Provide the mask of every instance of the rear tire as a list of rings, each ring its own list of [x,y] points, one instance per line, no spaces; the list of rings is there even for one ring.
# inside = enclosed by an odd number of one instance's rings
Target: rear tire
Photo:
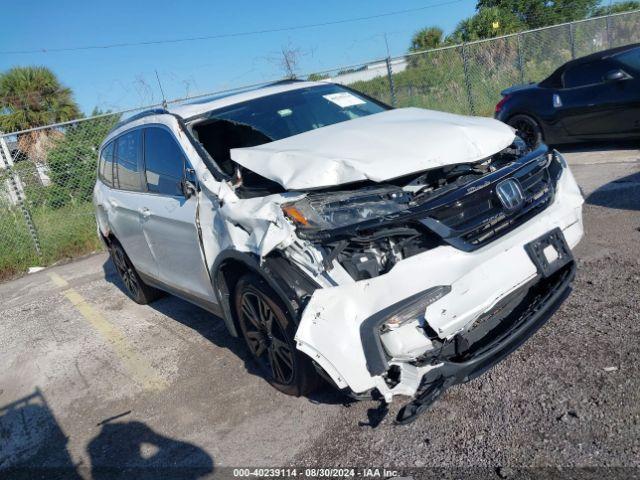
[[[163,292],[144,283],[135,269],[129,258],[122,247],[118,242],[113,241],[110,248],[110,256],[123,283],[128,296],[138,304],[145,305],[163,296]]]
[[[540,124],[533,118],[528,115],[522,114],[517,114],[511,117],[507,123],[511,126],[516,129],[518,134],[527,145],[529,148],[534,149],[544,141],[542,130]]]
[[[258,365],[266,380],[276,389],[286,394],[295,396],[306,395],[315,390],[320,385],[321,380],[310,359],[296,348],[294,338],[297,326],[288,314],[280,298],[261,277],[255,274],[245,274],[237,283],[235,289],[235,308],[241,333],[253,358]]]

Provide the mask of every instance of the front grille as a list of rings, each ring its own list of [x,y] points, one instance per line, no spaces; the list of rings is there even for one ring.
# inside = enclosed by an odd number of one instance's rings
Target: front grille
[[[524,199],[522,206],[512,212],[504,208],[496,193],[496,187],[500,182],[489,182],[455,201],[433,209],[423,223],[440,233],[444,240],[457,247],[466,250],[471,250],[481,247],[525,222],[546,208],[553,200],[555,183],[545,156],[538,161],[533,162],[505,177],[516,179],[520,184]],[[501,176],[500,181],[506,178]]]

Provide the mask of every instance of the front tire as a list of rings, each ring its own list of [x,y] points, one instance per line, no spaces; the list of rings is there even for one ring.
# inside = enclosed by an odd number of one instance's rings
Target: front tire
[[[129,258],[120,244],[113,241],[110,248],[110,256],[123,283],[128,296],[137,303],[144,305],[148,304],[162,296],[163,292],[144,283],[135,269]]]
[[[235,290],[235,308],[241,333],[253,358],[258,365],[266,380],[276,389],[286,394],[295,396],[306,395],[316,389],[321,381],[309,358],[295,348],[294,336],[297,326],[287,313],[287,310],[278,296],[261,277],[255,274],[247,274],[238,281]]]
[[[509,119],[508,124],[517,130],[518,134],[530,149],[534,149],[544,141],[542,129],[539,123],[533,118],[528,115],[522,114],[517,114]]]

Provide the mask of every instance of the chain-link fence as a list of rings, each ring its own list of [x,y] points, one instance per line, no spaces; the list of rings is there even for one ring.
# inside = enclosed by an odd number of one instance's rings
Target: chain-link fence
[[[120,115],[109,115],[55,127],[38,129],[0,137],[0,278],[10,276],[31,266],[49,264],[62,258],[75,256],[99,248],[91,204],[92,189],[95,183],[97,151],[100,143],[117,120]]]
[[[514,84],[542,80],[565,62],[595,52],[640,41],[640,11],[634,11],[538,29],[465,44],[445,47],[375,62],[335,75],[325,72],[320,75],[353,87],[374,97],[399,107],[414,106],[458,113],[491,116],[502,90]],[[372,65],[377,67],[378,75],[370,79]],[[383,68],[386,64],[390,70],[390,75]]]
[[[640,41],[640,10],[539,29],[497,38],[410,54],[405,56],[339,68],[306,76],[310,80],[326,79],[350,86],[384,102],[398,107],[413,106],[466,114],[491,115],[503,89],[515,84],[541,80],[566,61],[597,51]],[[61,259],[76,256],[99,248],[91,200],[95,177],[98,146],[107,133],[121,117],[136,112],[132,110],[85,119],[0,136],[0,281],[24,271],[30,266],[50,264]]]

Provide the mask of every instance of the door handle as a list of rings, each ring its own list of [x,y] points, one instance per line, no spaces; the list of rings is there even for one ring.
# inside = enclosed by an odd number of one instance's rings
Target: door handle
[[[109,199],[108,202],[111,207],[116,208],[119,206],[118,202],[112,199]]]
[[[142,207],[138,209],[138,211],[143,218],[149,218],[150,214],[151,216],[151,211],[146,207]]]

